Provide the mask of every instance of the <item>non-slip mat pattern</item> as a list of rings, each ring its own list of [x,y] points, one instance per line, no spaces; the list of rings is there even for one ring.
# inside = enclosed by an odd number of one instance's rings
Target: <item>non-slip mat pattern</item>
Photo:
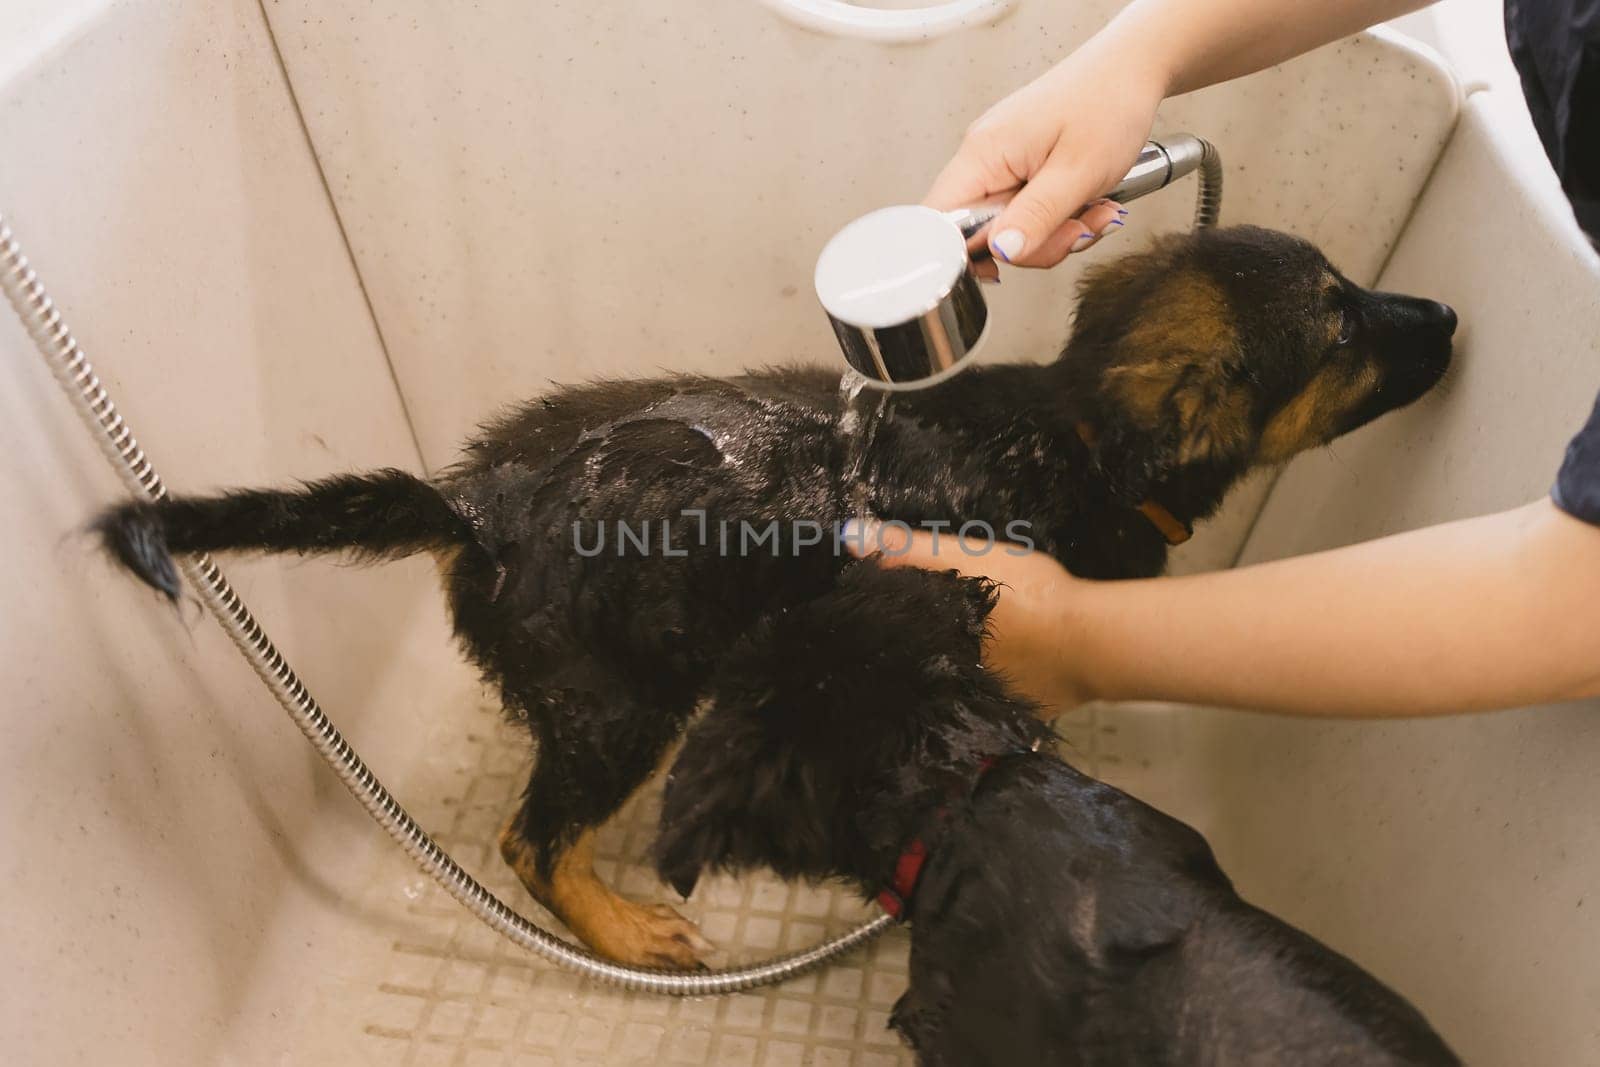
[[[887,1014],[905,986],[908,933],[900,928],[823,970],[782,985],[730,997],[686,1000],[622,992],[580,980],[518,950],[484,927],[415,870],[397,849],[384,849],[367,883],[363,920],[349,925],[295,1047],[327,1054],[327,1062],[422,1065],[712,1064],[761,1066],[882,1067],[913,1062],[887,1024]],[[494,836],[523,786],[529,757],[525,738],[487,708],[463,713],[462,729],[447,734],[404,789],[418,801],[414,810],[448,850],[506,900],[547,926],[554,920],[528,898],[495,853]],[[682,908],[732,962],[753,960],[815,943],[876,913],[843,887],[792,885],[765,876],[708,879]],[[633,801],[598,837],[596,865],[603,877],[634,898],[671,900],[644,860],[653,836],[659,801],[658,784]],[[1075,763],[1092,770],[1103,742],[1092,711],[1083,711],[1062,724]]]

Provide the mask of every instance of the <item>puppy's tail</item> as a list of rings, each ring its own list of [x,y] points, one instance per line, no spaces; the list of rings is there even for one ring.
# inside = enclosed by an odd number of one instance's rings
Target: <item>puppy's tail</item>
[[[398,469],[386,469],[362,475],[344,475],[306,484],[297,491],[242,490],[209,497],[168,498],[159,502],[130,502],[108,509],[92,524],[110,555],[122,566],[170,599],[176,599],[181,584],[171,554],[235,550],[310,553],[350,551],[369,559],[399,558],[423,551],[470,543],[473,531],[438,490],[426,482]]]

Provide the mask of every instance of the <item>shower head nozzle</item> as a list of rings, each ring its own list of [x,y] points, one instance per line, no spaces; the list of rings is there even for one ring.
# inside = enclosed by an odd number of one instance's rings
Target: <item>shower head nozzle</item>
[[[907,205],[884,208],[857,219],[833,236],[819,257],[814,278],[817,295],[830,320],[846,362],[876,388],[892,390],[920,389],[942,382],[972,363],[987,333],[990,312],[967,255],[967,242],[1001,213],[1002,203],[944,211]],[[1219,156],[1208,142],[1187,133],[1148,142],[1130,172],[1106,195],[1124,203],[1156,191],[1197,169],[1202,175],[1194,225],[1214,226],[1220,203],[1221,173]]]

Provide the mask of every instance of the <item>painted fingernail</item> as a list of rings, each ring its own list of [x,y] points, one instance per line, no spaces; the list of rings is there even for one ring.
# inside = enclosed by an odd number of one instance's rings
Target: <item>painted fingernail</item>
[[[1127,209],[1118,207],[1118,213],[1120,217],[1124,217],[1128,216],[1131,212]]]
[[[1097,235],[1090,232],[1085,232],[1070,246],[1070,252],[1078,252],[1085,248],[1096,239]]]
[[[1026,241],[1026,236],[1018,229],[1008,229],[993,236],[990,242],[990,248],[1008,264],[1022,254]]]
[[[1125,224],[1119,219],[1114,219],[1109,221],[1106,225],[1100,232],[1099,236],[1103,238],[1123,228]]]

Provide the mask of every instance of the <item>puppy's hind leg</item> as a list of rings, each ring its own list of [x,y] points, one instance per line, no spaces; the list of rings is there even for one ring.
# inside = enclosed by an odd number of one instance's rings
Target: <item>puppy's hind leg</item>
[[[693,969],[712,948],[693,924],[667,905],[648,905],[627,900],[603,882],[593,868],[594,833],[649,778],[686,721],[688,708],[670,711],[642,707],[613,684],[603,683],[604,693],[568,688],[549,694],[533,715],[539,753],[521,808],[505,825],[499,839],[502,856],[533,896],[557,915],[580,940],[605,957],[636,966]]]

